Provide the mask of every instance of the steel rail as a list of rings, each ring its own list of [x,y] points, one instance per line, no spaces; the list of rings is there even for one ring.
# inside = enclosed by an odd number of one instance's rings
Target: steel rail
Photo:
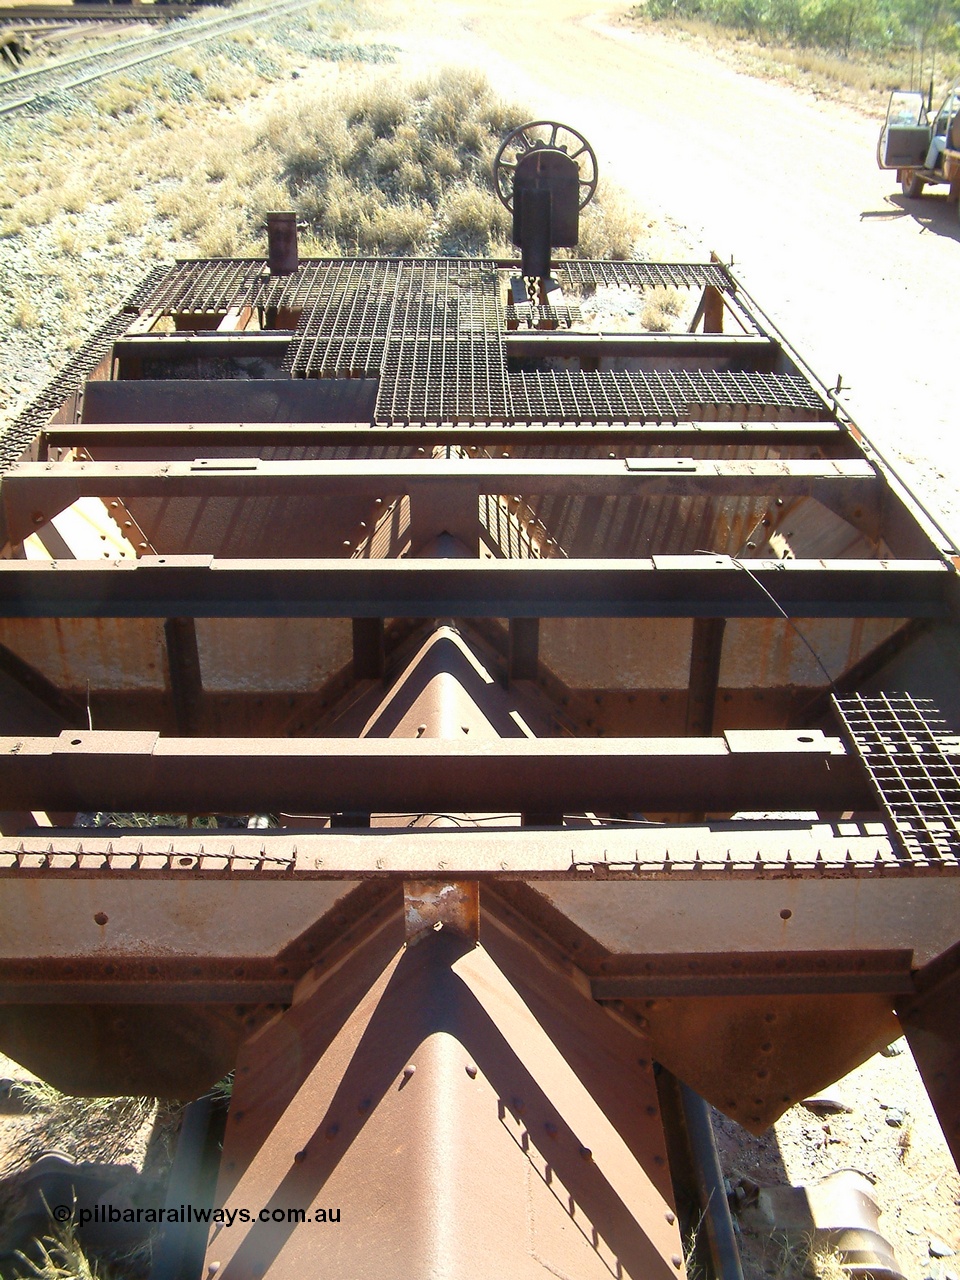
[[[0,7],[0,23],[21,24],[52,24],[75,23],[79,25],[109,21],[124,25],[134,22],[155,23],[172,21],[182,17],[197,16],[212,7],[227,8],[227,0],[197,0],[193,3],[183,3],[176,0],[165,0],[165,3],[136,3],[130,4],[108,3],[46,4]]]
[[[0,98],[17,91],[27,80],[41,86],[33,92],[12,101],[0,101],[0,116],[21,110],[52,92],[67,91],[131,68],[149,63],[177,51],[264,21],[274,21],[281,16],[307,8],[313,0],[281,0],[280,4],[262,4],[239,15],[235,10],[205,20],[203,32],[191,34],[180,31],[162,31],[124,42],[106,54],[102,51],[79,55],[0,80]],[[69,78],[70,69],[100,63],[85,74]],[[150,47],[151,52],[124,59],[125,52]],[[67,73],[68,78],[61,80],[54,79],[60,73]],[[111,59],[110,66],[103,65],[105,57]]]

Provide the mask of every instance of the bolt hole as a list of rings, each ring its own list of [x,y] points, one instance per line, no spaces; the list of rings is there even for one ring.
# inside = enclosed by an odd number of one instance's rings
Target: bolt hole
[[[101,911],[95,914],[93,918],[96,924],[100,926],[105,926],[108,922],[109,916],[105,913]]]
[[[781,919],[785,921],[790,919],[792,916],[792,910],[784,907],[779,914]]]

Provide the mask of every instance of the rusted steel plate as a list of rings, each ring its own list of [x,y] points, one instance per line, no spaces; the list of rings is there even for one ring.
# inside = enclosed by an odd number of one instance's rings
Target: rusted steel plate
[[[177,1099],[195,1098],[207,1091],[231,1069],[243,1038],[252,1034],[275,1010],[270,1006],[253,1007],[220,1003],[180,1005],[116,1003],[104,1004],[95,999],[90,1003],[0,1004],[0,1044],[8,1055],[62,1092],[84,1096],[144,1096]]]
[[[732,743],[719,739],[507,739],[495,742],[462,740],[162,738],[155,733],[68,730],[58,738],[0,738],[0,806],[9,809],[187,813],[271,811],[378,812],[555,812],[558,796],[568,811],[731,811],[786,808],[857,810],[871,804],[858,759],[846,753],[839,741],[815,731],[740,733]]]
[[[773,877],[744,882],[704,881],[700,883],[586,883],[539,882],[528,891],[554,908],[569,929],[578,930],[609,953],[630,955],[752,951],[764,952],[913,950],[915,963],[923,965],[955,943],[960,932],[960,877],[954,873],[943,877],[889,880],[884,877],[821,879]]]
[[[897,1002],[896,1011],[909,1043],[954,1160],[960,1168],[960,1011],[960,943],[932,962],[917,975],[918,995]]]
[[[571,688],[589,687],[606,690],[687,689],[689,684],[693,623],[687,618],[544,618],[539,628],[540,657],[553,674]],[[775,688],[821,688],[825,681],[824,668],[836,678],[902,628],[903,623],[891,618],[842,619],[838,618],[797,618],[789,625],[779,617],[766,619],[733,618],[726,625],[721,654],[719,687],[725,690],[765,690]]]
[[[76,963],[75,973],[62,972],[62,977],[82,977],[86,966],[101,964],[103,979],[154,977],[142,971],[142,965],[159,963],[156,977],[167,971],[185,979],[195,976],[190,971],[189,959],[206,957],[243,967],[254,961],[266,965],[319,920],[328,919],[334,929],[345,917],[346,899],[357,886],[356,879],[345,878],[324,884],[238,883],[162,883],[124,884],[121,879],[91,879],[69,884],[51,877],[18,889],[7,885],[0,903],[0,975],[21,961]],[[230,968],[213,966],[219,979],[231,976]]]
[[[899,1035],[899,1028],[891,1010],[890,994],[859,994],[751,995],[684,998],[653,998],[624,1002],[624,1010],[640,1018],[650,1038],[654,1056],[716,1107],[755,1133],[761,1133],[790,1106],[848,1073]]]
[[[227,1208],[304,1208],[307,1223],[236,1221],[211,1235],[205,1265],[223,1279],[370,1273],[387,1280],[438,1273],[455,1279],[502,1270],[513,1278],[555,1274],[660,1278],[682,1275],[683,1265],[650,1060],[643,1040],[613,1022],[572,984],[492,926],[486,947],[473,947],[446,929],[430,933],[416,947],[398,952],[399,937],[383,937],[362,948],[242,1052],[225,1139],[217,1203]]]
[[[82,723],[87,724],[86,692],[162,695],[170,683],[164,641],[164,625],[160,619],[62,618],[0,618],[0,642],[60,689],[74,692],[82,710]],[[207,693],[243,695],[280,691],[308,695],[349,664],[352,651],[350,619],[196,618],[196,626],[203,688]],[[143,724],[145,713],[132,705],[126,723]],[[100,723],[99,708],[94,698],[94,724]]]
[[[423,938],[429,932],[442,928],[448,928],[474,943],[478,940],[480,919],[479,904],[479,881],[430,880],[404,880],[404,899],[405,936],[408,945]]]
[[[951,566],[936,560],[753,560],[747,568],[725,555],[658,555],[649,559],[599,560],[550,559],[505,561],[451,559],[245,561],[185,555],[155,556],[120,563],[3,561],[0,565],[0,607],[8,616],[435,617],[594,617],[772,617],[787,612],[798,617],[945,617],[956,576]]]

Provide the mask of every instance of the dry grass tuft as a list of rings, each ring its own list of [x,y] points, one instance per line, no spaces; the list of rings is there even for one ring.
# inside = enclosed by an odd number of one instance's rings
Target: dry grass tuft
[[[644,329],[657,332],[665,332],[673,329],[675,321],[684,308],[684,301],[678,290],[670,286],[655,286],[645,292],[643,308],[641,314],[641,324]]]
[[[500,134],[524,121],[525,113],[500,101],[483,77],[466,70],[448,70],[409,85],[372,72],[357,83],[335,86],[316,100],[299,99],[292,112],[286,107],[270,116],[258,132],[257,150],[272,156],[286,194],[286,203],[294,208],[316,240],[352,254],[402,254],[440,250],[446,253],[485,253],[502,239],[508,218],[493,196],[490,171]]]
[[[486,256],[503,253],[510,229],[510,216],[494,196],[490,171],[501,136],[527,119],[528,112],[497,97],[483,75],[461,69],[442,71],[408,85],[374,72],[349,86],[337,85],[316,100],[304,100],[273,114],[259,130],[257,152],[273,154],[286,194],[286,201],[307,224],[311,237],[346,254],[442,253]],[[581,256],[633,258],[643,228],[627,198],[609,185],[581,219]]]
[[[14,297],[10,317],[10,322],[13,328],[23,330],[35,328],[39,322],[39,312],[36,304],[31,295],[22,292]]]
[[[127,1152],[133,1136],[157,1113],[156,1099],[127,1097],[111,1098],[83,1098],[64,1095],[45,1082],[33,1081],[16,1085],[16,1090],[26,1110],[35,1116],[35,1122],[11,1153],[13,1166],[25,1165],[50,1149],[60,1150],[74,1158],[83,1158],[88,1151],[95,1153],[100,1162],[120,1161]]]
[[[13,1280],[108,1280],[109,1273],[96,1261],[90,1259],[76,1238],[73,1228],[68,1224],[61,1225],[51,1222],[51,1229],[49,1234],[33,1243],[34,1259],[21,1252],[16,1253],[17,1262]]]

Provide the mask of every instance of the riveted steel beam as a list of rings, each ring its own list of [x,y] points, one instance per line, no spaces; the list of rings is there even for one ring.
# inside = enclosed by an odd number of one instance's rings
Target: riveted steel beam
[[[286,879],[311,880],[396,877],[431,879],[443,870],[458,878],[619,880],[745,878],[780,872],[794,877],[934,875],[951,871],[946,862],[939,867],[898,857],[892,839],[879,821],[868,825],[796,822],[785,828],[745,820],[707,825],[651,824],[575,827],[551,831],[501,827],[347,830],[159,831],[85,828],[0,837],[0,879],[19,881],[28,879],[61,880],[118,879],[126,881]]]
[[[910,949],[882,951],[754,952],[735,953],[647,955],[618,959],[617,968],[634,970],[592,978],[591,989],[595,999],[608,1001],[654,997],[715,996],[778,994],[840,994],[873,992],[912,993],[914,989],[911,970],[913,953]]]
[[[524,739],[482,740],[162,738],[151,732],[70,731],[56,738],[0,738],[0,809],[22,808],[84,811],[197,812],[319,811],[324,812],[556,812],[559,797],[567,813],[594,810],[667,812],[691,810],[706,812],[786,808],[858,810],[871,802],[859,758],[846,752],[839,741],[816,732],[739,732],[708,739]]]
[[[724,555],[660,555],[648,559],[475,561],[471,560],[227,560],[206,556],[145,556],[136,562],[12,561],[0,562],[0,609],[7,617],[532,617],[801,617],[942,617],[949,612],[948,594],[957,574],[949,564],[935,560],[752,560],[748,564]]]
[[[51,447],[87,446],[116,448],[161,447],[173,449],[265,443],[305,443],[322,446],[345,445],[418,447],[430,443],[503,443],[570,444],[588,439],[594,442],[689,445],[798,444],[829,449],[832,456],[862,456],[848,432],[836,422],[714,421],[642,424],[573,422],[508,424],[495,421],[464,424],[442,423],[383,426],[364,422],[349,423],[279,422],[211,422],[161,423],[132,421],[112,423],[76,422],[46,424],[42,439]]]

